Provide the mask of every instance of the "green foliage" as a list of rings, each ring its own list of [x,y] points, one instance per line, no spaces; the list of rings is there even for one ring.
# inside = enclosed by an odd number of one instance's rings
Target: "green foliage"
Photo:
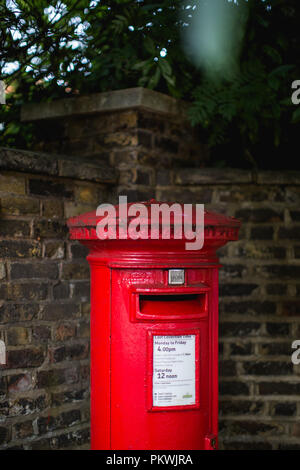
[[[212,164],[238,166],[274,166],[274,158],[268,158],[269,153],[279,155],[296,141],[300,117],[299,108],[291,104],[291,83],[300,77],[300,64],[298,50],[297,0],[270,0],[266,2],[254,0],[240,0],[236,8],[245,4],[250,8],[241,54],[239,70],[230,77],[222,77],[222,70],[213,77],[208,77],[201,68],[194,65],[184,52],[182,45],[182,33],[189,25],[195,7],[200,0],[187,3],[181,0],[76,0],[9,0],[0,3],[0,77],[10,87],[6,106],[0,107],[0,122],[4,123],[0,144],[16,147],[31,148],[34,144],[37,130],[34,125],[21,123],[19,118],[20,108],[24,102],[48,101],[59,98],[138,86],[148,87],[191,102],[190,119],[193,125],[198,126],[202,138],[212,149]]]
[[[219,146],[223,149],[234,139],[241,142],[240,156],[252,166],[283,166],[289,157],[282,159],[282,155],[291,151],[296,143],[296,135],[298,131],[294,125],[300,121],[300,112],[291,102],[291,84],[300,74],[299,56],[296,52],[297,25],[296,20],[296,2],[270,1],[272,8],[267,10],[265,3],[249,0],[249,19],[240,60],[240,69],[230,81],[218,77],[208,80],[204,78],[202,82],[193,92],[194,101],[189,113],[192,124],[200,124],[205,131],[207,143],[214,149]],[[295,168],[298,161],[288,162]],[[281,163],[275,161],[276,156],[281,159]],[[258,148],[258,144],[262,147],[262,153]],[[264,153],[267,147],[268,155]]]

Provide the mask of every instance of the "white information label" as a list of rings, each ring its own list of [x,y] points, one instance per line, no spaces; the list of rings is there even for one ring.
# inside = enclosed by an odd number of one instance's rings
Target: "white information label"
[[[153,336],[153,406],[157,407],[194,405],[196,402],[195,359],[195,335],[167,336]]]

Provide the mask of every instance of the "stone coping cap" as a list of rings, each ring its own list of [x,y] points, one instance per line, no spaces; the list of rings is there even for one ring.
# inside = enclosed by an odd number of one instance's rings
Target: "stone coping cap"
[[[106,184],[115,184],[118,179],[118,172],[113,168],[105,165],[101,162],[99,163],[96,159],[90,160],[84,157],[43,153],[42,152],[0,147],[0,170],[9,171],[16,171],[27,172],[35,174],[42,174],[52,176],[70,178],[91,181]]]
[[[25,122],[30,121],[64,118],[70,116],[76,116],[100,113],[120,111],[131,109],[143,109],[157,113],[172,115],[185,118],[188,105],[187,103],[162,93],[141,87],[112,91],[56,100],[51,102],[29,103],[22,106],[21,113],[21,121]]]

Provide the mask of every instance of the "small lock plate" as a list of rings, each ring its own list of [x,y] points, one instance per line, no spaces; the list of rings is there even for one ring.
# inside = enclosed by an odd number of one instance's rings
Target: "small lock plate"
[[[185,280],[185,270],[183,269],[169,269],[168,274],[168,284],[171,285],[180,285],[184,284]]]

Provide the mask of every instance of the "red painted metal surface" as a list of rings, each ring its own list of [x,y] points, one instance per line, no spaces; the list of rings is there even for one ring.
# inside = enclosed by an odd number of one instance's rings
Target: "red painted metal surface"
[[[92,449],[133,450],[196,450],[217,448],[218,422],[218,273],[219,265],[216,250],[230,240],[236,240],[240,223],[235,219],[205,211],[205,240],[203,248],[198,251],[187,251],[184,246],[185,240],[140,240],[120,239],[102,241],[96,238],[96,225],[100,218],[93,212],[69,220],[70,238],[78,240],[89,248],[88,260],[91,268],[91,433]],[[189,363],[194,379],[195,397],[187,393],[184,399],[195,401],[188,404],[179,404],[170,398],[170,404],[154,405],[154,382],[157,376],[153,374],[154,360],[154,338],[186,343],[192,352],[182,354],[194,359],[194,364]],[[168,269],[185,269],[184,284],[176,286],[168,284]],[[157,393],[164,400],[169,400],[166,396]],[[142,229],[148,231],[147,223]],[[155,201],[149,201],[148,208]]]

